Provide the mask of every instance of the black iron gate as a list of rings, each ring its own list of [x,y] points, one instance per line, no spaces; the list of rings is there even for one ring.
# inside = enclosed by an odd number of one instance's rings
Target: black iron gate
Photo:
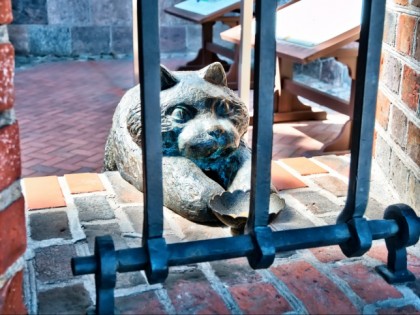
[[[420,233],[420,219],[409,206],[402,204],[391,205],[385,211],[384,220],[366,220],[363,216],[368,202],[376,100],[385,7],[385,0],[364,0],[357,68],[354,117],[352,137],[349,187],[346,204],[334,225],[273,232],[267,225],[270,188],[270,170],[272,150],[272,108],[263,104],[273,104],[273,94],[275,67],[275,20],[276,0],[257,0],[255,7],[256,20],[254,118],[252,153],[252,174],[250,212],[245,234],[233,237],[205,240],[184,243],[166,244],[163,234],[163,223],[162,154],[160,122],[160,62],[158,20],[158,1],[138,0],[138,34],[141,93],[143,159],[144,217],[142,247],[115,251],[111,236],[97,237],[95,241],[95,252],[93,256],[72,258],[73,275],[95,274],[96,296],[96,313],[109,314],[114,312],[114,290],[116,282],[116,273],[145,270],[149,283],[163,282],[167,276],[169,267],[201,262],[241,257],[247,257],[252,268],[267,268],[273,263],[276,252],[333,245],[339,245],[346,257],[361,256],[370,249],[373,240],[385,239],[388,251],[388,264],[377,268],[389,283],[393,283],[414,280],[414,275],[408,271],[406,247],[416,244]]]

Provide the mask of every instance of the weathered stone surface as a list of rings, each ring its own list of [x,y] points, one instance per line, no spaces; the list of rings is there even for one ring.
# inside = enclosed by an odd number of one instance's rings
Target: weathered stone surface
[[[240,284],[246,284],[251,283],[262,282],[262,278],[260,274],[256,271],[251,268],[246,258],[236,258],[238,259],[233,259],[217,261],[211,262],[211,265],[216,274],[222,282],[229,286]]]
[[[117,280],[116,287],[117,289],[122,288],[127,288],[132,287],[137,285],[146,284],[147,282],[145,278],[143,276],[139,271],[134,271],[136,272],[121,273],[117,273]]]
[[[212,289],[202,272],[196,269],[192,269],[181,273],[170,273],[164,285],[173,304],[177,313],[182,314],[228,314],[229,312],[221,297]]]
[[[365,214],[369,219],[383,219],[384,212],[387,206],[379,202],[375,199],[373,198],[369,198],[368,203]]]
[[[80,27],[73,27],[71,32],[72,50],[72,54],[83,54],[81,53],[93,54],[110,53],[110,26],[82,26]]]
[[[311,211],[316,214],[320,214],[330,212],[336,212],[342,209],[338,206],[325,197],[311,190],[306,191],[300,191],[296,192],[290,191],[289,193],[298,200],[302,203]]]
[[[402,67],[401,62],[394,57],[388,54],[384,53],[383,56],[383,63],[381,67],[381,75],[380,80],[393,92],[398,94],[400,89],[401,73]]]
[[[47,0],[12,0],[13,20],[13,24],[48,24],[47,5],[46,7]]]
[[[59,56],[63,56],[71,54],[71,33],[69,27],[59,26],[43,26],[33,25],[28,29],[29,35],[29,49],[31,54],[40,55],[54,54]]]
[[[124,26],[112,26],[111,29],[111,50],[113,53],[120,54],[132,54],[133,52],[133,40],[132,27]]]
[[[48,0],[47,5],[48,16],[48,20],[49,24],[70,25],[80,26],[89,24],[91,21],[90,17],[90,13],[89,2],[84,0]]]
[[[68,220],[66,212],[62,211],[58,212],[44,213],[40,212],[36,213],[32,213],[29,217],[30,235],[33,240],[44,240],[52,238],[56,238],[71,239],[71,234],[69,228]]]
[[[294,67],[294,72],[297,74],[301,74],[303,73],[314,78],[320,79],[321,75],[321,64],[322,66],[321,60],[315,60],[315,61],[305,64],[296,64]]]
[[[408,203],[414,210],[419,217],[420,215],[420,197],[419,199],[420,193],[420,179],[416,178],[416,176],[412,173],[410,173],[409,176],[408,184],[407,197],[406,199]]]
[[[143,223],[144,211],[143,206],[130,206],[128,207],[124,207],[122,208],[124,212],[125,212],[131,223],[133,227],[136,232],[141,234],[142,232]]]
[[[293,229],[311,227],[315,225],[312,222],[302,215],[296,210],[290,206],[286,205],[286,206],[274,220],[270,225],[276,231]]]
[[[117,172],[106,172],[106,174],[111,183],[116,195],[116,201],[123,204],[130,203],[143,203],[143,193],[138,190],[121,177],[121,175]]]
[[[132,25],[132,0],[123,0],[119,1],[111,0],[92,0],[91,3],[92,16],[92,20],[94,25],[124,25],[128,26]]]
[[[376,150],[375,155],[376,161],[384,173],[384,175],[388,176],[389,175],[391,170],[390,167],[391,153],[391,149],[390,147],[382,137],[378,135],[376,142]]]
[[[114,241],[115,249],[121,249],[128,248],[121,234],[119,226],[117,223],[107,223],[105,224],[84,224],[83,227],[84,232],[86,235],[89,249],[92,254],[94,253],[94,247],[95,237],[100,236],[111,235]]]
[[[186,31],[185,26],[160,26],[160,45],[162,53],[169,52],[184,51],[186,47]]]
[[[12,24],[7,26],[8,30],[9,38],[10,42],[13,44],[15,51],[16,54],[21,54],[25,55],[29,53],[29,41],[28,26],[26,25],[16,25]]]
[[[77,256],[76,251],[74,245],[62,245],[58,246],[52,246],[44,248],[40,248],[35,251],[35,269],[39,280],[46,283],[55,283],[59,281],[73,279],[73,275],[71,269],[70,263],[71,258]]]
[[[346,66],[338,62],[333,58],[327,58],[322,60],[321,75],[320,79],[324,82],[334,85],[339,86],[337,85],[342,85],[345,77],[347,76],[348,78],[348,70]]]
[[[407,118],[403,112],[396,106],[392,106],[391,115],[391,123],[390,127],[391,135],[393,139],[400,147],[405,148],[406,144],[407,124]]]
[[[9,41],[8,30],[7,25],[0,25],[0,43],[8,43]]]
[[[86,310],[91,306],[92,306],[92,302],[87,291],[83,285],[84,284],[78,284],[60,288],[56,288],[45,291],[39,292],[38,297],[38,314],[86,314]]]
[[[391,169],[390,175],[392,179],[392,183],[396,190],[399,196],[405,196],[407,191],[408,179],[409,172],[406,166],[396,154],[394,151],[391,154],[391,165],[390,169]]]
[[[198,52],[201,47],[202,49],[201,32],[201,26],[199,25],[193,24],[195,25],[188,25],[186,28],[186,44],[188,51],[194,52]]]
[[[346,196],[348,187],[347,188],[347,183],[345,183],[341,180],[335,176],[325,175],[326,176],[322,176],[314,178],[313,181],[321,187],[330,192],[334,194],[335,196],[340,197]]]
[[[420,165],[420,128],[418,128],[415,124],[410,121],[408,123],[406,151],[409,157],[418,165]]]
[[[89,196],[85,197],[78,197],[74,199],[75,204],[79,212],[79,219],[82,221],[105,220],[114,218],[114,211],[110,206],[105,196]]]
[[[393,12],[386,10],[384,30],[383,41],[391,46],[395,46],[396,32],[396,14]]]
[[[166,311],[163,305],[159,300],[158,296],[156,295],[155,291],[149,291],[127,296],[119,297],[115,299],[115,305],[118,311],[115,313],[120,314],[135,314],[140,315],[161,314],[165,314]]]

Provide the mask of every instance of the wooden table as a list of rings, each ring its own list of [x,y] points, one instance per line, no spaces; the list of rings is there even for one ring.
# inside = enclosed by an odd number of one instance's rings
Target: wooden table
[[[202,25],[202,47],[199,51],[195,59],[189,62],[185,66],[181,66],[178,70],[197,70],[217,61],[222,63],[226,71],[229,69],[229,64],[225,61],[219,58],[216,54],[220,54],[231,59],[234,59],[234,52],[227,48],[213,42],[213,25],[218,21],[219,21],[232,27],[239,24],[240,16],[239,12],[231,12],[240,9],[241,1],[227,6],[219,10],[207,15],[202,15],[172,6],[164,9],[165,12],[178,17]]]
[[[358,43],[354,42],[359,38],[360,25],[343,33],[338,36],[313,47],[309,47],[298,45],[284,41],[278,41],[276,50],[279,61],[280,83],[281,88],[275,89],[274,122],[278,122],[312,120],[322,120],[326,119],[326,112],[313,112],[311,107],[301,103],[297,96],[301,96],[339,112],[349,116],[349,120],[343,127],[337,138],[323,146],[322,151],[327,152],[348,150],[350,146],[350,138],[354,100],[354,94],[356,75],[356,66],[358,50]],[[352,80],[350,101],[349,102],[312,88],[299,83],[293,80],[293,63],[298,63],[305,64],[322,57],[333,57],[347,66]],[[239,45],[241,41],[241,26],[239,25],[220,34],[222,39]],[[234,64],[237,60],[237,51],[233,67],[238,67]],[[254,45],[253,37],[252,39],[252,45]]]

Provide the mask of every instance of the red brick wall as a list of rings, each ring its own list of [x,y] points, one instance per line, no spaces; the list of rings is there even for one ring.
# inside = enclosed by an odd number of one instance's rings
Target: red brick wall
[[[419,103],[420,77],[420,0],[387,0],[387,7],[383,45],[377,109],[377,122],[376,126],[377,136],[375,155],[376,160],[402,201],[412,206],[419,214],[420,208],[420,110]]]
[[[24,261],[23,257],[26,247],[26,233],[24,209],[24,201],[21,191],[19,180],[21,173],[20,146],[19,141],[19,128],[13,111],[14,99],[14,88],[13,84],[14,68],[14,48],[8,41],[6,25],[12,22],[11,0],[0,0],[0,314],[22,314],[26,313],[23,296],[23,271]]]

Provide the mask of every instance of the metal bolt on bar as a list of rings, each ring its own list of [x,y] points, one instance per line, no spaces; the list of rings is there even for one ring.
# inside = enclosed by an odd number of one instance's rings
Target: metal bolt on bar
[[[276,0],[256,0],[254,124],[252,151],[252,172],[250,214],[246,228],[246,234],[233,237],[168,244],[162,236],[163,224],[162,156],[161,143],[159,94],[160,90],[158,12],[158,1],[137,0],[139,54],[143,134],[143,181],[145,204],[142,247],[115,251],[111,236],[96,237],[95,252],[92,256],[71,258],[73,275],[95,274],[96,298],[96,314],[110,314],[114,312],[114,290],[116,282],[116,273],[145,270],[149,283],[162,282],[166,279],[169,267],[231,258],[246,257],[253,268],[267,268],[273,263],[275,252],[334,245],[339,245],[346,256],[360,256],[370,248],[373,240],[385,239],[388,252],[388,265],[376,267],[389,283],[411,281],[416,278],[407,268],[407,247],[417,243],[420,235],[420,219],[409,206],[402,204],[391,205],[385,211],[383,220],[367,220],[363,217],[368,199],[378,75],[385,8],[385,0],[364,0],[363,7],[357,70],[358,76],[356,84],[354,118],[352,137],[349,189],[346,204],[335,225],[272,232],[268,225],[268,204],[270,189],[270,175],[272,131],[272,108],[263,104],[273,104],[273,95],[275,63],[275,14]]]

